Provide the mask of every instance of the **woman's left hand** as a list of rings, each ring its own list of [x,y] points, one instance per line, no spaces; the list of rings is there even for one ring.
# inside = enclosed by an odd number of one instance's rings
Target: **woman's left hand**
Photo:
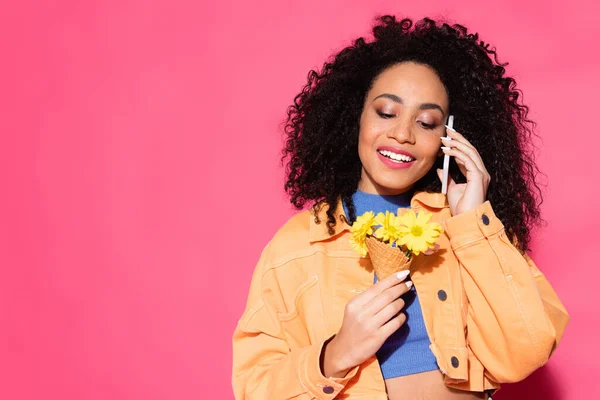
[[[447,197],[451,213],[454,216],[467,212],[477,207],[486,201],[486,196],[491,177],[486,169],[481,157],[475,147],[458,132],[451,129],[447,128],[447,133],[451,139],[442,138],[442,142],[445,147],[442,147],[444,154],[454,157],[459,169],[466,178],[468,182],[462,184],[458,184],[449,176],[447,192]],[[442,170],[438,169],[438,176],[442,181]]]

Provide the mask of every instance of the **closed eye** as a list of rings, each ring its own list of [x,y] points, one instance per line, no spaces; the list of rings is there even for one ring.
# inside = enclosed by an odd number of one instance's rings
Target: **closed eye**
[[[389,114],[381,112],[377,110],[378,111],[376,111],[379,116],[384,119],[389,119],[395,117],[395,115],[393,114]]]
[[[438,126],[434,125],[428,124],[421,122],[420,124],[426,129],[431,130],[435,129]]]

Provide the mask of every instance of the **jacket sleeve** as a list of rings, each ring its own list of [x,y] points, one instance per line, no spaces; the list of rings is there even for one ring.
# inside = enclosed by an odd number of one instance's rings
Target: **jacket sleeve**
[[[327,400],[334,399],[351,379],[357,374],[358,365],[343,378],[327,378],[321,373],[320,360],[323,347],[329,339],[303,348],[290,349],[278,319],[275,304],[281,304],[280,299],[273,298],[279,290],[273,290],[273,272],[264,263],[266,248],[253,275],[246,308],[236,327],[233,337],[233,365],[232,382],[235,398],[239,400],[268,399],[314,399]]]
[[[569,318],[565,308],[549,283],[527,255],[523,255],[508,239],[502,223],[495,215],[488,201],[474,210],[448,219],[445,224],[452,248],[461,266],[461,277],[469,304],[466,323],[468,348],[484,367],[489,378],[497,383],[507,383],[520,381],[546,363],[561,339]]]

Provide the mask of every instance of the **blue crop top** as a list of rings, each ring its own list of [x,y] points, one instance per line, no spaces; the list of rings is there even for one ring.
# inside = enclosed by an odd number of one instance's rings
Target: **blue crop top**
[[[406,323],[386,340],[376,355],[379,361],[384,379],[386,379],[429,371],[438,369],[436,360],[429,347],[430,343],[423,320],[422,311],[414,285],[411,290],[403,296],[406,305],[403,310],[407,318]],[[352,195],[357,217],[367,211],[373,211],[376,215],[380,212],[388,211],[396,213],[399,208],[408,208],[413,194],[409,193],[393,196],[383,196],[357,191]],[[347,207],[344,203],[344,210],[348,216]],[[378,277],[374,276],[375,283]]]

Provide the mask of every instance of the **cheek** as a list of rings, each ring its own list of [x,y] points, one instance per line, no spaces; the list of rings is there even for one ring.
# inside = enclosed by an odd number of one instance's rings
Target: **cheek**
[[[369,154],[373,141],[368,132],[361,128],[359,132],[358,145],[358,153],[360,161],[364,166],[367,161],[367,155]]]
[[[359,133],[359,147],[370,147],[373,143],[375,139],[375,136],[372,131],[361,129]]]
[[[440,136],[435,134],[428,137],[422,139],[422,153],[423,157],[433,164],[433,163],[440,153],[440,149],[442,144],[441,141]]]
[[[359,150],[359,155],[365,155],[371,151],[380,133],[375,125],[371,124],[368,119],[362,119],[359,131],[359,138],[358,142]]]
[[[379,121],[374,121],[369,117],[363,117],[361,120],[359,134],[359,145],[373,147],[379,136],[385,133],[385,127],[377,123]]]

